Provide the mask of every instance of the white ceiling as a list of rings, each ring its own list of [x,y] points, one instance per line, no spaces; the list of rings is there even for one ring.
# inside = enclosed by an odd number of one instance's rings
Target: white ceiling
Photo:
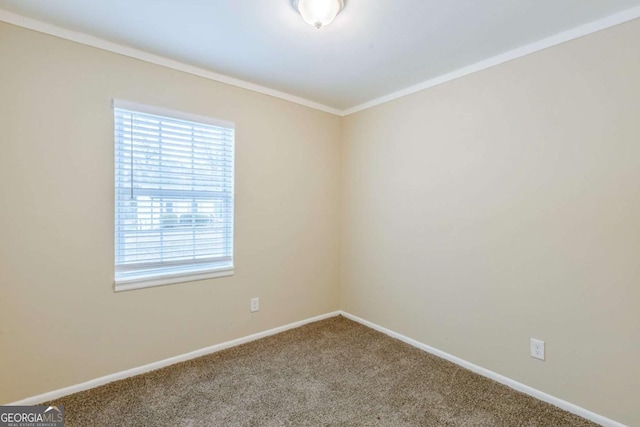
[[[346,8],[330,26],[317,30],[304,22],[287,0],[0,0],[0,8],[24,16],[95,36],[300,97],[340,110],[345,110],[538,40],[640,5],[640,0],[349,0]]]

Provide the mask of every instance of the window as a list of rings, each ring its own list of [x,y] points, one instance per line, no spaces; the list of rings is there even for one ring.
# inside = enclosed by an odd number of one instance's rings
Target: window
[[[233,274],[234,150],[234,124],[122,101],[114,100],[115,160],[115,291],[196,280]]]

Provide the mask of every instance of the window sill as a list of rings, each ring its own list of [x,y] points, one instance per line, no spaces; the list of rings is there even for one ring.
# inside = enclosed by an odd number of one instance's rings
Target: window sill
[[[220,269],[176,275],[156,277],[138,279],[119,281],[115,282],[114,288],[115,292],[121,292],[152,287],[162,286],[181,283],[203,280],[213,278],[231,276],[234,274],[234,270],[233,266],[228,268]]]

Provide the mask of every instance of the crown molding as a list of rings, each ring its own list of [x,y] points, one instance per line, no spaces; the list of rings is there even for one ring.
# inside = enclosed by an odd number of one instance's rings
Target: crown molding
[[[237,87],[278,98],[321,111],[340,116],[342,112],[338,109],[300,97],[263,86],[201,68],[165,57],[113,42],[84,33],[67,29],[0,9],[0,21],[28,29],[79,43],[144,61],[150,63]]]
[[[345,110],[341,112],[341,116],[347,116],[388,102],[477,72],[566,42],[636,19],[640,17],[640,5],[632,8],[574,28],[512,50],[467,66],[395,92],[386,95]]]
[[[0,9],[0,21],[82,44],[119,54],[190,74],[278,98],[321,111],[343,117],[389,102],[394,100],[513,60],[605,29],[640,18],[640,5],[629,9],[625,10],[557,34],[450,72],[344,110],[337,109],[323,104],[263,86],[201,68],[168,58],[83,33],[70,30]]]

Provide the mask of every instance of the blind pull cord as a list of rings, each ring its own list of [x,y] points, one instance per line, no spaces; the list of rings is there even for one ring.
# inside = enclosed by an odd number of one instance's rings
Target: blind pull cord
[[[134,163],[133,146],[134,142],[133,137],[133,114],[131,114],[130,119],[130,144],[131,142],[130,149],[131,174],[130,191],[130,199],[133,200],[134,198],[134,188],[133,190],[134,182]]]

